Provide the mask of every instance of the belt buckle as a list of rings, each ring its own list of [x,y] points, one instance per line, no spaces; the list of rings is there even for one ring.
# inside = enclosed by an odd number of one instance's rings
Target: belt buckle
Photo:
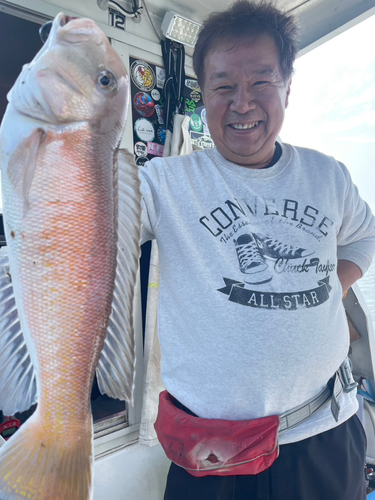
[[[339,416],[341,409],[340,403],[339,402],[339,398],[343,390],[343,386],[337,371],[333,378],[333,384],[331,400],[331,411],[337,423],[338,419],[339,421]]]
[[[355,382],[352,373],[352,369],[351,371],[352,366],[351,362],[349,358],[346,358],[339,368],[343,383],[343,390],[346,394],[350,392],[356,388],[358,384]]]

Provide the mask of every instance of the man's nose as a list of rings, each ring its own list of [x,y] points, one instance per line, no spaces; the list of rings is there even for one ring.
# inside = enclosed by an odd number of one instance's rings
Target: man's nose
[[[244,114],[256,108],[256,103],[254,93],[250,89],[246,88],[241,88],[239,87],[233,97],[231,104],[231,110],[241,114]]]

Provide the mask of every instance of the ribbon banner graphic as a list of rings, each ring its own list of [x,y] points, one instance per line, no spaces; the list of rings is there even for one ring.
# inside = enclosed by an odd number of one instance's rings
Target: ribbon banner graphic
[[[227,295],[230,301],[243,305],[256,308],[269,309],[297,310],[305,308],[309,308],[318,306],[328,300],[330,291],[333,289],[329,284],[329,276],[317,282],[318,286],[313,289],[297,292],[290,292],[280,293],[256,291],[245,288],[245,283],[223,277],[226,286],[217,290]]]

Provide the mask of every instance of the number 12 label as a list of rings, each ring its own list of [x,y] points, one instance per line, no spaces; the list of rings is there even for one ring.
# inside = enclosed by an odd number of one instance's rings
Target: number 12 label
[[[109,11],[109,25],[116,28],[120,29],[124,31],[125,29],[125,21],[126,17],[122,14],[116,10],[109,8],[108,13]]]

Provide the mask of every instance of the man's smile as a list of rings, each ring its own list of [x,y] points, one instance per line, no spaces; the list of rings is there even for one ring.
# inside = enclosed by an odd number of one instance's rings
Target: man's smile
[[[230,127],[237,130],[245,130],[252,129],[258,126],[260,122],[261,121],[254,121],[256,122],[240,123],[233,123],[229,124],[229,128]]]

